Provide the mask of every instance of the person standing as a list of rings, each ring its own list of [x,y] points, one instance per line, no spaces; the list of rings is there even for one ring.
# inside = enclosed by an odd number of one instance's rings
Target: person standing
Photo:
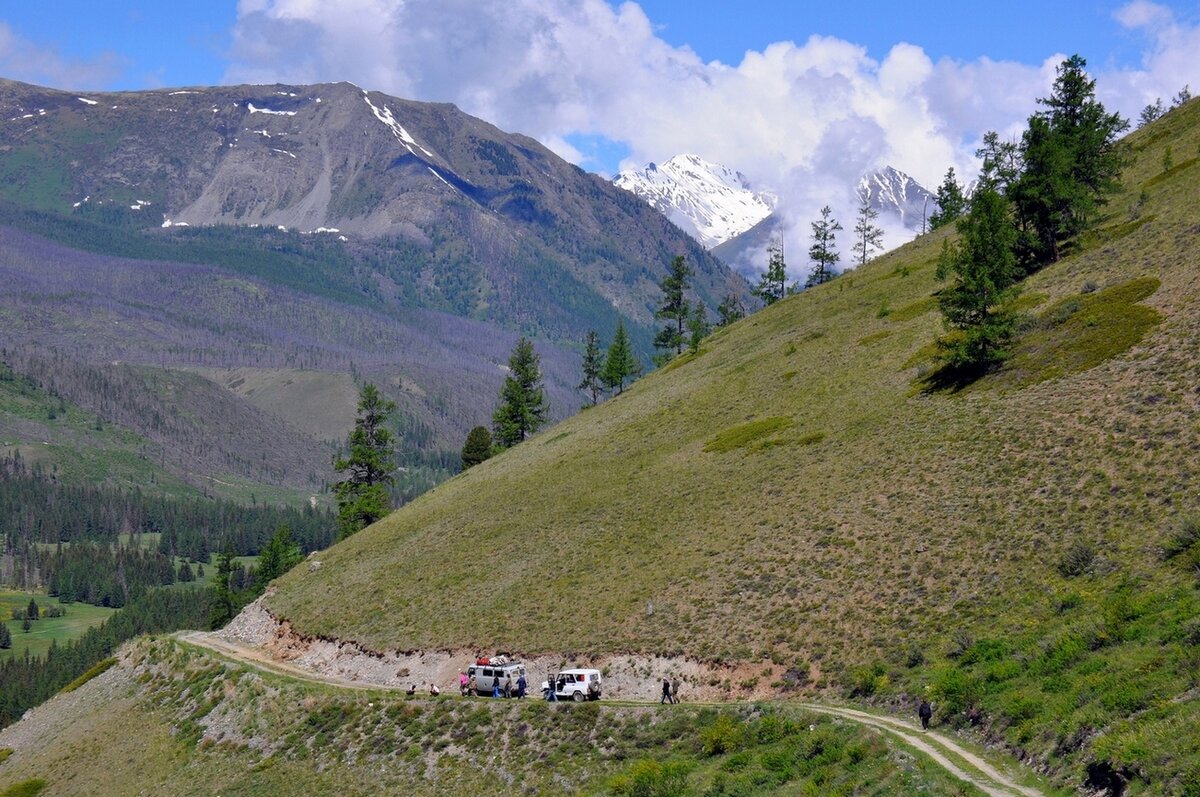
[[[519,676],[517,682],[517,695],[518,699],[522,699],[526,697],[527,681],[525,674],[522,672]]]
[[[555,679],[553,672],[549,672],[547,682],[548,686],[546,700],[552,702],[557,701]]]
[[[679,702],[679,678],[675,677],[672,681],[671,686],[671,695],[672,703],[677,705]]]
[[[918,709],[918,715],[920,719],[923,730],[928,730],[930,720],[932,716],[932,708],[928,700],[923,699]]]
[[[662,696],[660,700],[660,705],[664,704],[671,704],[672,700],[671,691],[671,684],[668,678],[664,677],[662,681]]]
[[[503,694],[506,699],[512,698],[513,684],[511,673],[506,676],[506,678],[503,689]]]
[[[461,671],[459,680],[460,692],[462,696],[468,695],[468,688],[469,680],[465,671]]]
[[[467,690],[467,694],[473,696],[477,696],[477,682],[476,677],[473,673],[468,680]]]

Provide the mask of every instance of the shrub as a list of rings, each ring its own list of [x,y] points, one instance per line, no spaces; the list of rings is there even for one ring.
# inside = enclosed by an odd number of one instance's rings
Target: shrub
[[[680,797],[686,793],[688,768],[683,762],[674,761],[660,762],[649,759],[643,759],[632,764],[628,771],[613,778],[609,785],[610,794],[620,797]]]
[[[741,747],[744,741],[744,729],[739,722],[727,714],[720,714],[712,723],[701,730],[700,735],[700,742],[703,753],[708,756],[713,756],[735,751]]]
[[[1082,540],[1075,540],[1063,553],[1057,566],[1058,571],[1065,579],[1083,575],[1090,571],[1096,559],[1096,551],[1090,543]]]
[[[940,714],[946,718],[961,714],[970,714],[977,706],[980,696],[979,684],[974,677],[965,671],[955,666],[949,666],[935,673],[931,685],[931,690],[935,699],[940,703],[939,708]]]
[[[41,792],[47,784],[45,780],[40,778],[36,778],[16,783],[0,793],[0,797],[33,797]]]

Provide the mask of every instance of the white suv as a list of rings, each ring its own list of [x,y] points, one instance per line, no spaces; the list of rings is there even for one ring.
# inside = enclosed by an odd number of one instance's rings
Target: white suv
[[[595,669],[565,669],[554,676],[554,688],[556,699],[561,700],[569,699],[578,702],[600,699],[602,690],[602,679],[600,671]],[[549,682],[544,681],[541,688],[544,697],[548,697],[550,686]]]

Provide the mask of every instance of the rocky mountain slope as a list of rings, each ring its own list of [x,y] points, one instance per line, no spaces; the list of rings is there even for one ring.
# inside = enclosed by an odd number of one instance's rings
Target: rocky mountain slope
[[[236,483],[242,496],[259,484],[309,493],[328,481],[329,444],[342,435],[353,412],[354,380],[376,380],[400,403],[402,444],[414,459],[405,466],[450,468],[467,429],[490,418],[508,352],[521,332],[538,339],[556,419],[579,409],[577,358],[588,329],[607,340],[623,318],[641,354],[647,355],[659,282],[673,256],[685,254],[695,269],[695,294],[713,307],[727,293],[745,293],[747,284],[651,208],[597,176],[586,174],[527,137],[506,133],[449,105],[410,102],[343,83],[312,86],[247,86],[78,94],[0,80],[0,269],[22,291],[0,294],[0,310],[12,321],[0,329],[0,348],[49,347],[72,364],[56,377],[44,357],[20,357],[27,375],[61,392],[63,399],[165,447],[160,461],[200,487]],[[114,366],[169,369],[173,384],[210,379],[241,409],[206,414],[221,402],[197,402],[200,425],[223,429],[229,438],[263,441],[246,455],[197,456],[183,423],[152,424],[155,413],[122,411],[101,385],[129,384],[129,372],[109,373]],[[282,430],[292,453],[278,463],[266,442]],[[318,408],[307,396],[318,389],[336,406]],[[35,432],[7,442],[31,452]],[[170,414],[172,401],[164,393],[155,410]]]
[[[881,220],[897,222],[913,234],[918,234],[927,229],[927,217],[938,209],[934,194],[908,175],[892,167],[888,166],[865,175],[856,186],[856,196],[866,199],[869,205],[880,213]]]

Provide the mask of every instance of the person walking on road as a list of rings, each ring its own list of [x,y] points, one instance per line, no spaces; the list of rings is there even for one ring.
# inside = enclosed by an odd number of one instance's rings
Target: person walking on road
[[[679,704],[679,678],[677,677],[672,680],[671,687],[671,698],[673,704]]]
[[[671,684],[668,678],[664,677],[662,681],[662,696],[660,700],[660,705],[665,704],[672,704],[671,688]]]
[[[932,716],[932,708],[928,700],[923,699],[918,709],[918,714],[923,730],[928,730],[930,720]]]

